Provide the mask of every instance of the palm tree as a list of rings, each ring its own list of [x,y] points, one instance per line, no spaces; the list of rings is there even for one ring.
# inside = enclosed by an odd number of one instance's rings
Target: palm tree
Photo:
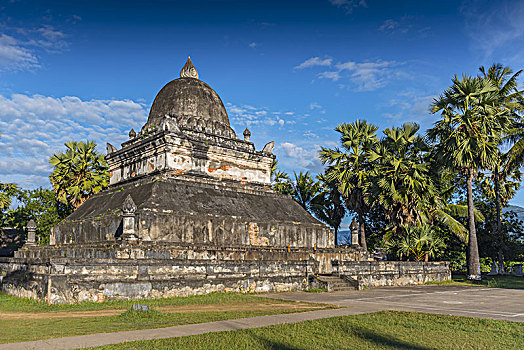
[[[455,75],[449,88],[432,103],[431,110],[434,114],[441,111],[442,117],[427,133],[429,140],[435,142],[435,154],[440,163],[454,169],[458,170],[466,177],[467,189],[468,221],[469,241],[468,246],[468,279],[481,280],[478,246],[475,225],[473,194],[473,181],[479,170],[488,169],[492,166],[497,155],[501,127],[499,117],[504,113],[492,107],[497,98],[496,89],[489,80],[465,75],[460,79]]]
[[[335,246],[338,244],[338,232],[343,218],[346,212],[343,200],[339,191],[336,182],[328,180],[326,174],[319,174],[317,178],[319,185],[320,193],[313,198],[310,206],[313,213],[316,217],[334,229]]]
[[[70,141],[65,144],[67,149],[65,153],[60,152],[51,156],[50,163],[54,166],[54,170],[50,176],[50,180],[59,200],[63,203],[70,204],[76,209],[92,195],[107,187],[109,180],[109,173],[104,156],[95,151],[96,144],[93,141],[81,142]]]
[[[375,164],[373,175],[374,180],[371,185],[370,191],[384,209],[393,228],[390,232],[394,233],[409,225],[420,225],[427,219],[422,215],[430,209],[438,206],[438,195],[436,187],[431,177],[430,170],[429,153],[430,149],[421,136],[417,134],[419,127],[416,123],[407,123],[400,127],[389,128],[384,130],[385,136],[375,148],[370,151],[369,157]]]
[[[429,256],[430,257],[434,258],[438,252],[445,247],[444,241],[435,235],[431,226],[427,225],[421,226],[406,226],[402,228],[405,234],[398,240],[388,242],[387,247],[391,250],[396,250],[401,254],[405,254],[408,258],[417,261],[428,261]]]
[[[348,209],[356,213],[358,218],[360,234],[360,244],[365,250],[367,248],[364,217],[369,208],[371,200],[368,189],[370,185],[372,168],[373,166],[368,156],[370,150],[377,144],[378,140],[376,133],[378,127],[363,120],[358,120],[350,124],[343,123],[337,126],[334,130],[340,133],[340,140],[342,145],[342,149],[337,148],[331,149],[322,147],[320,153],[320,158],[323,163],[328,165],[327,178],[330,181],[335,181]]]
[[[314,180],[314,179],[309,172],[302,173],[302,171],[298,174],[294,171],[295,180],[291,184],[292,191],[291,195],[295,200],[298,203],[307,211],[311,211],[311,203],[314,197],[318,194],[319,190],[318,184]]]
[[[421,214],[423,224],[434,224],[436,221],[446,227],[449,232],[453,234],[463,243],[468,244],[468,230],[457,218],[468,218],[468,209],[467,205],[457,204],[453,204],[452,200],[457,188],[457,174],[453,171],[449,169],[443,168],[437,163],[433,161],[431,163],[431,176],[436,187],[437,192],[434,203],[428,207],[426,211]],[[483,222],[485,219],[482,213],[475,208],[474,213],[476,222]]]
[[[504,121],[505,130],[506,136],[509,132],[513,137],[520,133],[522,139],[522,128],[514,129],[514,122],[521,118],[518,114],[524,107],[522,91],[518,91],[518,86],[517,77],[522,73],[522,69],[514,74],[512,69],[508,67],[504,67],[500,64],[493,64],[487,71],[484,66],[478,67],[481,73],[483,78],[489,80],[497,88],[498,98],[495,105],[499,110],[507,110],[510,123]],[[504,246],[502,239],[501,204],[506,204],[509,197],[505,203],[501,203],[501,182],[505,182],[510,173],[515,174],[515,170],[522,165],[522,161],[524,158],[524,151],[521,150],[520,155],[516,154],[519,145],[508,152],[512,156],[508,157],[499,151],[498,159],[493,166],[493,173],[492,177],[494,188],[497,221],[496,226],[496,234],[501,240],[499,250],[499,263],[502,272],[504,270],[503,257],[502,253]],[[517,159],[520,158],[520,163]]]
[[[282,194],[291,195],[293,191],[291,183],[288,174],[278,168],[278,161],[274,160],[271,165],[271,183],[272,189]]]

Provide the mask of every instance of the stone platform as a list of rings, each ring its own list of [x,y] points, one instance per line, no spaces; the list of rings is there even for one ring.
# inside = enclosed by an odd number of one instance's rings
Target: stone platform
[[[447,263],[420,263],[372,262],[361,249],[347,248],[333,248],[323,249],[248,247],[242,246],[180,245],[167,242],[146,242],[134,243],[113,241],[104,243],[64,245],[59,247],[45,246],[26,247],[16,252],[15,257],[0,259],[0,263],[7,267],[1,290],[15,296],[41,300],[51,303],[69,303],[118,299],[154,298],[203,294],[213,292],[268,292],[295,291],[326,286],[321,285],[318,275],[333,275],[357,283],[356,287],[383,285],[400,285],[415,284],[449,279],[449,269]]]
[[[29,247],[17,251],[14,258],[4,258],[0,263],[5,263],[8,271],[1,288],[4,292],[16,296],[44,300],[51,303],[65,303],[114,299],[154,298],[208,293],[217,291],[232,292],[258,292],[302,290],[308,288],[308,276],[320,273],[332,273],[334,261],[357,261],[368,257],[360,249],[294,249],[234,246],[180,245],[171,243],[153,242],[130,243],[113,241],[95,244]]]

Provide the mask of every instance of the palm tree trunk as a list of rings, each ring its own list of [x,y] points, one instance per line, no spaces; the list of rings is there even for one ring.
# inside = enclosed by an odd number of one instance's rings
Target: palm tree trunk
[[[338,246],[338,227],[335,227],[334,230],[334,245],[337,246]]]
[[[499,272],[503,274],[504,272],[503,250],[504,244],[502,235],[501,212],[500,189],[499,168],[496,164],[494,173],[495,177],[494,182],[496,202],[496,213],[497,217],[496,228],[496,236],[499,240],[499,249],[498,254],[499,268]]]
[[[468,215],[469,242],[468,267],[468,279],[473,280],[481,280],[480,266],[479,255],[476,231],[475,225],[473,196],[472,189],[472,185],[474,177],[474,173],[473,169],[468,169],[467,174],[467,193]]]
[[[365,232],[365,228],[363,216],[360,212],[358,215],[359,226],[360,232],[360,244],[363,249],[367,250],[366,236]]]

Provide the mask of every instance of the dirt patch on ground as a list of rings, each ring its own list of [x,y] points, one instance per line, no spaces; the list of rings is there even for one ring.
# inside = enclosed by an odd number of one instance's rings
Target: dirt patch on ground
[[[168,306],[152,307],[162,312],[173,313],[188,313],[211,312],[244,311],[253,311],[276,310],[283,311],[310,310],[326,308],[326,305],[316,304],[301,302],[293,303],[253,303],[231,304],[196,304],[190,305]],[[38,313],[16,312],[4,312],[0,311],[0,320],[19,319],[81,318],[100,317],[105,317],[118,315],[125,311],[125,309],[107,309],[105,310],[76,311],[42,312]]]

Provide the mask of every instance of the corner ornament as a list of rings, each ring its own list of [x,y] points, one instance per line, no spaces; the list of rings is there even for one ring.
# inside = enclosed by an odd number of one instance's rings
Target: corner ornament
[[[137,208],[137,207],[132,198],[130,194],[128,194],[128,195],[124,201],[123,205],[122,210],[124,214],[134,214]]]
[[[122,219],[123,229],[121,239],[128,241],[138,241],[138,235],[135,228],[135,214],[137,207],[129,193],[123,203],[122,210],[123,216],[122,214]]]

